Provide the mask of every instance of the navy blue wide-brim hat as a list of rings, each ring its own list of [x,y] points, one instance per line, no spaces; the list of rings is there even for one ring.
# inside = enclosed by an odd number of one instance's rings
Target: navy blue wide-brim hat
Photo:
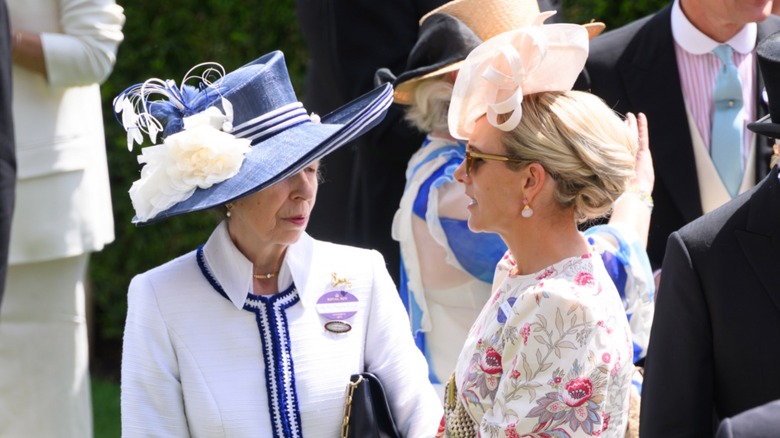
[[[777,32],[765,38],[759,42],[756,49],[756,53],[760,70],[765,84],[768,100],[769,114],[755,122],[747,125],[748,129],[756,133],[776,139],[780,139],[780,32]]]
[[[282,52],[276,50],[212,82],[207,79],[222,67],[211,63],[202,76],[189,76],[185,76],[180,88],[172,81],[153,79],[129,88],[115,99],[114,104],[128,133],[128,145],[142,141],[141,132],[147,133],[154,142],[158,132],[165,138],[163,143],[143,148],[138,160],[146,165],[141,169],[141,178],[133,184],[130,193],[136,213],[132,223],[145,224],[186,213],[203,210],[222,205],[264,189],[298,172],[310,164],[368,131],[383,119],[392,100],[392,86],[382,85],[323,117],[310,115],[296,97],[287,71]],[[200,79],[199,89],[183,84],[192,78]],[[150,96],[161,96],[166,99],[150,100]]]

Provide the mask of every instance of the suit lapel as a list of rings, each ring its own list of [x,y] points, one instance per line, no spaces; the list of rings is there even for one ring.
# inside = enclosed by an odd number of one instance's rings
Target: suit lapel
[[[780,282],[776,273],[780,267],[780,214],[780,183],[777,179],[778,169],[776,165],[769,176],[765,178],[755,190],[749,202],[749,207],[747,224],[744,230],[737,229],[735,233],[741,249],[760,282],[776,306],[780,311]]]
[[[681,211],[686,221],[691,221],[702,214],[701,204],[693,150],[676,60],[675,50],[671,27],[671,4],[654,15],[634,37],[617,65],[618,72],[625,84],[629,107],[647,114],[652,135],[651,146],[656,175],[669,190],[677,208]]]

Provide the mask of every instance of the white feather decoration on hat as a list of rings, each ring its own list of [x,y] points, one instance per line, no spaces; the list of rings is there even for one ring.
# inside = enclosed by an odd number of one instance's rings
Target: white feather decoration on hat
[[[156,143],[158,133],[162,132],[166,137],[184,129],[183,119],[194,115],[204,110],[213,103],[205,100],[194,102],[200,93],[200,89],[207,87],[225,75],[225,69],[219,64],[210,62],[196,65],[187,72],[181,82],[181,86],[177,86],[176,81],[153,78],[127,88],[113,100],[114,111],[117,115],[121,113],[121,122],[128,134],[128,149],[132,150],[134,143],[143,144],[143,132],[148,135],[152,143]],[[225,108],[226,123],[221,129],[226,132],[232,131],[232,105]],[[191,81],[198,82],[198,88],[186,84]],[[202,69],[202,74],[194,74],[194,72]],[[153,96],[159,99],[150,100]]]
[[[230,134],[233,130],[233,106],[225,97],[219,97],[222,110],[214,105],[214,100],[202,99],[198,88],[183,84],[195,78],[202,89],[212,84],[211,79],[224,77],[224,70],[219,64],[205,63],[194,67],[185,75],[180,88],[171,80],[150,79],[127,89],[114,100],[115,113],[122,115],[122,125],[127,131],[128,147],[131,151],[134,143],[142,144],[145,131],[154,145],[143,148],[137,162],[143,165],[140,178],[128,190],[138,219],[145,221],[192,195],[197,188],[206,189],[237,174],[250,148],[250,140],[236,137]],[[157,135],[161,132],[165,135],[164,143],[156,144]],[[193,70],[206,67],[202,75],[192,75]],[[151,96],[162,97],[157,100],[149,100]]]

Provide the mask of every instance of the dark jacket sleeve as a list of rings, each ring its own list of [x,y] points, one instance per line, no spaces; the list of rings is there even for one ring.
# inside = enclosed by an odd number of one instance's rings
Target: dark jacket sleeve
[[[10,26],[5,0],[0,0],[0,304],[2,299],[7,269],[10,228],[13,210],[16,174],[15,151],[11,99],[12,88],[11,83],[12,78],[11,65],[11,43]]]
[[[663,264],[663,269],[656,302],[656,308],[645,365],[645,378],[642,389],[640,435],[644,438],[696,437],[713,436],[713,368],[711,325],[707,304],[694,260],[690,255],[689,248],[679,233],[675,232],[669,238]]]

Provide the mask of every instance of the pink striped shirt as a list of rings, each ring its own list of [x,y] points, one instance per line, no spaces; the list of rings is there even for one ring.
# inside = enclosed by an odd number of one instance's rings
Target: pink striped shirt
[[[709,38],[691,24],[685,16],[676,0],[672,13],[672,25],[678,69],[682,91],[705,147],[709,152],[711,137],[711,123],[713,112],[713,96],[717,73],[721,65],[719,60],[711,51],[720,44]],[[730,40],[726,42],[734,49],[734,63],[738,68],[743,90],[743,107],[742,112],[744,132],[742,143],[742,165],[744,169],[750,151],[753,135],[746,127],[747,123],[755,121],[755,96],[754,57],[753,52],[756,40],[756,25],[752,22]]]

